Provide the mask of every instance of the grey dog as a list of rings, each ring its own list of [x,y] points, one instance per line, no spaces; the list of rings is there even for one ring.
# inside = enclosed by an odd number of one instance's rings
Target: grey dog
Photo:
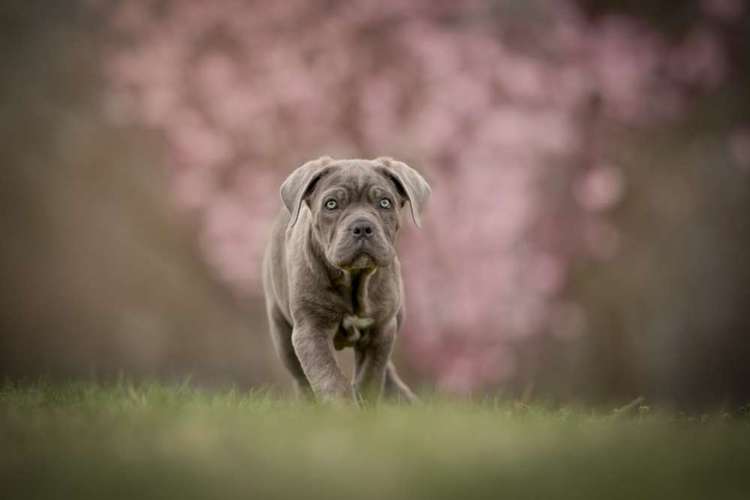
[[[408,203],[414,223],[420,227],[420,215],[430,195],[430,187],[420,174],[404,163],[389,158],[341,160],[324,157],[305,164],[295,170],[283,183],[280,190],[284,207],[275,222],[271,240],[264,257],[263,278],[271,335],[280,358],[293,377],[299,393],[322,400],[353,400],[359,402],[377,402],[383,393],[397,399],[413,401],[415,396],[399,377],[390,359],[396,335],[404,319],[403,289],[399,261],[394,247],[400,224],[400,214]],[[354,348],[354,381],[350,384],[336,362],[333,349]]]

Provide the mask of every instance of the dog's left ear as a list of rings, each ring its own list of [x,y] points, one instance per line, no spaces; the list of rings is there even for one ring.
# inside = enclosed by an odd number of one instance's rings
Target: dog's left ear
[[[299,211],[304,200],[312,191],[316,182],[317,182],[327,169],[326,168],[333,160],[331,157],[325,156],[306,163],[294,170],[283,183],[280,189],[280,195],[285,206],[291,215],[288,227],[292,227],[296,222],[299,216]]]
[[[392,178],[401,192],[406,198],[410,205],[411,214],[416,226],[421,228],[421,214],[431,194],[431,188],[424,178],[415,170],[406,164],[388,157],[381,157],[374,160],[384,166],[388,175]]]

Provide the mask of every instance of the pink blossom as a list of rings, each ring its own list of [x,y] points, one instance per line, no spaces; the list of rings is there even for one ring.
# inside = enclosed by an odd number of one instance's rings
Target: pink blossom
[[[402,341],[411,364],[444,388],[465,393],[512,378],[517,364],[510,345],[548,332],[567,340],[586,333],[586,312],[563,297],[575,259],[612,259],[618,254],[621,236],[605,215],[623,198],[627,174],[593,153],[602,150],[590,122],[592,96],[600,98],[602,118],[616,124],[632,124],[675,115],[685,110],[685,84],[709,90],[726,78],[726,62],[716,33],[702,25],[675,46],[626,16],[589,21],[571,1],[545,3],[544,16],[534,17],[540,7],[529,6],[528,19],[496,14],[485,1],[447,2],[393,0],[334,3],[327,10],[304,0],[246,2],[237,0],[161,2],[126,0],[117,4],[111,23],[129,41],[110,47],[106,75],[111,83],[106,107],[116,122],[137,121],[163,136],[177,204],[200,220],[201,245],[209,263],[234,292],[260,297],[260,261],[271,220],[279,208],[278,186],[295,166],[322,153],[338,157],[388,155],[406,159],[426,176],[434,188],[421,233],[405,227],[400,244],[409,312]],[[740,166],[750,164],[747,131],[738,131],[729,140],[730,153]],[[736,15],[738,2],[713,0],[702,4],[721,19]],[[526,23],[520,34],[512,23]]]
[[[611,208],[620,201],[624,192],[624,182],[622,172],[618,168],[611,165],[602,165],[589,170],[578,182],[575,187],[574,192],[575,198],[584,209],[592,211],[599,211]]]

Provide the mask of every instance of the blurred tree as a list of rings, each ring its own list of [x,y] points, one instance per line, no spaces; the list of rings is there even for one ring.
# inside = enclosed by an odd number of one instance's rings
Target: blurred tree
[[[59,365],[63,371],[131,369],[157,373],[193,370],[198,379],[257,381],[273,364],[262,327],[258,266],[270,219],[278,207],[277,187],[291,168],[316,155],[401,157],[426,173],[435,190],[423,233],[406,232],[403,245],[410,312],[404,337],[407,362],[423,380],[459,392],[503,388],[518,394],[601,401],[645,396],[682,404],[736,403],[748,400],[748,266],[742,258],[750,248],[745,222],[750,166],[749,8],[740,0],[662,1],[403,1],[216,1],[125,0],[60,7],[14,1],[3,5],[2,51],[14,68],[0,88],[4,112],[0,123],[8,140],[6,181],[0,187],[9,242],[1,252],[4,270],[2,362],[6,373],[24,373]],[[211,269],[205,268],[163,196],[161,174],[183,214],[198,227],[198,239]],[[251,312],[247,316],[210,276],[216,273]],[[152,164],[164,161],[166,173]]]
[[[576,356],[589,368],[577,372],[578,382],[570,391],[596,399],[637,393],[683,406],[740,405],[750,400],[750,345],[745,338],[750,328],[750,266],[744,257],[750,253],[750,237],[745,214],[750,213],[750,91],[750,36],[750,10],[742,0],[706,0],[677,2],[581,2],[595,20],[615,13],[639,19],[687,48],[671,63],[684,75],[699,73],[700,59],[716,61],[723,57],[724,76],[707,96],[690,90],[691,103],[676,121],[650,124],[637,130],[610,129],[608,154],[627,171],[629,197],[613,217],[622,234],[621,252],[611,264],[580,266],[573,293],[588,305],[590,328],[596,333]],[[707,50],[706,36],[713,37],[722,56]],[[591,385],[589,380],[603,378],[603,383]]]
[[[642,367],[657,358],[634,347],[639,334],[599,318],[629,314],[626,305],[614,312],[597,296],[590,296],[578,263],[598,260],[606,277],[631,237],[610,220],[609,213],[641,187],[635,177],[642,159],[621,158],[616,147],[646,148],[624,136],[627,130],[664,131],[693,113],[694,103],[725,90],[738,69],[729,36],[747,21],[743,6],[726,1],[677,3],[673,16],[681,30],[673,30],[669,22],[654,22],[668,10],[666,3],[616,2],[605,3],[531,2],[363,2],[157,2],[133,0],[121,4],[112,19],[122,38],[114,41],[108,65],[112,91],[110,106],[113,119],[144,124],[163,133],[173,167],[174,192],[181,205],[199,219],[208,258],[227,282],[250,297],[258,292],[257,264],[265,239],[266,223],[279,204],[274,192],[285,174],[306,159],[324,153],[336,156],[398,155],[424,170],[436,189],[425,232],[407,235],[404,247],[410,316],[405,337],[411,363],[417,371],[446,389],[469,391],[498,384],[520,390],[534,381],[540,393],[585,398],[619,398],[662,385],[663,380]],[[671,335],[656,331],[648,337],[660,343]],[[612,283],[608,297],[626,293]],[[654,293],[646,282],[641,293]]]

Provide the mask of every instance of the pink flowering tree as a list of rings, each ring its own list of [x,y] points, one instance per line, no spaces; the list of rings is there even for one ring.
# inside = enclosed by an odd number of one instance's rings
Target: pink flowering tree
[[[589,21],[574,3],[460,2],[388,0],[336,2],[218,0],[214,2],[126,0],[116,9],[110,21],[120,36],[110,47],[108,108],[113,120],[140,124],[158,132],[165,142],[175,201],[198,222],[205,256],[228,285],[240,295],[259,296],[259,264],[270,221],[279,207],[278,186],[292,168],[317,155],[369,157],[388,155],[407,161],[425,174],[435,190],[421,232],[407,229],[402,246],[409,312],[402,343],[413,368],[448,390],[467,392],[506,381],[516,373],[515,345],[546,334],[566,339],[587,334],[585,309],[564,295],[576,259],[611,259],[618,251],[619,234],[607,214],[626,195],[627,173],[607,158],[603,123],[636,126],[648,121],[672,119],[684,111],[690,93],[712,90],[726,78],[727,66],[720,39],[709,24],[698,25],[679,41],[668,40],[631,18],[611,15]],[[705,3],[714,16],[732,16],[735,5],[726,1]],[[748,140],[739,135],[735,149],[746,152]]]

